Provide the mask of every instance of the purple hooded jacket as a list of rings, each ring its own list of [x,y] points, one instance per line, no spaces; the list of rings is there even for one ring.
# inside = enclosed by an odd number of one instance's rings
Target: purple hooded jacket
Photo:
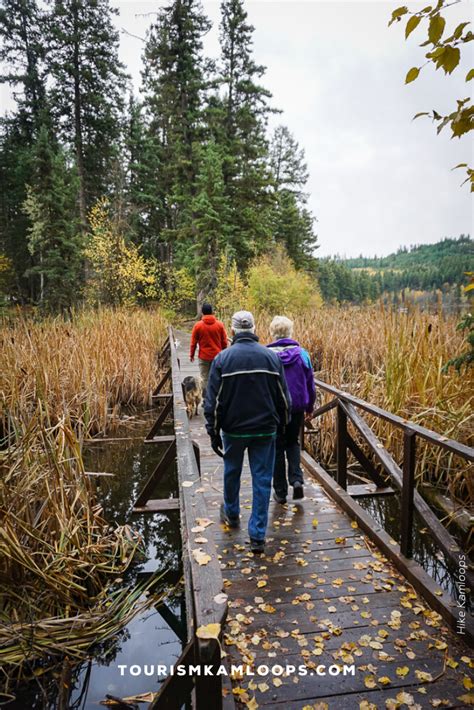
[[[312,413],[316,397],[313,369],[308,352],[300,346],[297,341],[287,338],[282,338],[266,346],[272,349],[280,358],[284,366],[285,375],[292,402],[292,412],[304,412]]]

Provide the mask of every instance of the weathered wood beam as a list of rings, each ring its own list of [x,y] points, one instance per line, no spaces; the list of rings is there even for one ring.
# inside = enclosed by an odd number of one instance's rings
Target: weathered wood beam
[[[147,503],[157,483],[173,462],[175,460],[176,450],[176,445],[173,441],[166,449],[156,467],[145,483],[135,502],[134,508],[143,506]]]
[[[419,492],[415,489],[413,496],[415,508],[439,546],[456,570],[460,568],[460,559],[466,556],[453,537],[445,528]],[[402,491],[403,485],[403,475],[402,471],[391,455],[386,449],[367,424],[357,412],[351,403],[345,402],[340,405],[370,447],[391,478],[391,482],[398,490]],[[468,585],[470,589],[474,589],[474,576],[471,571],[467,570]]]
[[[365,472],[367,473],[377,486],[382,488],[386,486],[386,483],[382,477],[362,450],[354,439],[348,433],[347,442],[348,447]]]
[[[341,399],[345,402],[350,403],[404,430],[411,430],[426,440],[442,448],[458,455],[473,463],[474,459],[474,448],[468,446],[430,430],[422,426],[406,420],[379,407],[356,397],[334,387],[325,382],[315,378],[315,385],[325,391],[332,394]]]
[[[158,512],[165,512],[173,510],[180,510],[179,498],[165,498],[161,499],[150,499],[143,505],[135,505],[131,513],[148,513],[152,514]]]

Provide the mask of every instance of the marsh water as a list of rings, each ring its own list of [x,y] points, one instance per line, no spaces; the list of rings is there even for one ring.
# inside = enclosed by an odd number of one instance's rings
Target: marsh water
[[[110,436],[124,438],[120,441],[107,441],[84,446],[83,456],[86,471],[113,473],[111,477],[94,477],[98,500],[104,507],[104,516],[111,525],[129,524],[141,534],[146,554],[137,556],[123,577],[123,583],[131,588],[153,574],[166,576],[157,582],[157,591],[167,591],[165,603],[139,614],[118,634],[109,642],[96,649],[89,661],[73,669],[71,675],[71,692],[68,707],[80,710],[96,710],[107,695],[120,698],[158,691],[163,680],[156,676],[132,675],[118,665],[172,665],[180,655],[186,632],[184,596],[179,580],[182,574],[179,517],[179,510],[152,514],[132,514],[133,502],[142,486],[156,466],[163,452],[163,444],[144,444],[143,440],[156,417],[156,411],[137,415]],[[54,679],[43,691],[39,684],[31,683],[21,688],[15,701],[7,706],[20,710],[57,708],[57,683]],[[178,497],[175,467],[170,467],[153,492],[153,498]],[[162,429],[161,434],[172,433],[170,429]]]

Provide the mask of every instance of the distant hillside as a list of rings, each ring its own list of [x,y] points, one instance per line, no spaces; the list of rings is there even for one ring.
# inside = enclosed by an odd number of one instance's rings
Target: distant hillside
[[[397,292],[406,288],[418,291],[433,291],[449,287],[453,289],[466,281],[465,271],[474,271],[474,243],[470,236],[461,235],[458,239],[446,238],[434,244],[426,244],[400,248],[397,252],[384,257],[360,257],[347,259],[336,257],[318,260],[318,277],[323,298],[327,301],[343,301],[360,302],[373,299],[385,292]]]
[[[461,270],[469,270],[469,265],[472,269],[474,257],[474,243],[470,236],[461,235],[458,239],[446,238],[437,243],[417,245],[409,247],[401,247],[397,252],[384,257],[360,257],[348,259],[335,259],[343,262],[350,268],[370,268],[378,270],[385,269],[405,270],[417,267],[424,267],[435,266],[439,268],[443,265],[450,267],[457,263]]]

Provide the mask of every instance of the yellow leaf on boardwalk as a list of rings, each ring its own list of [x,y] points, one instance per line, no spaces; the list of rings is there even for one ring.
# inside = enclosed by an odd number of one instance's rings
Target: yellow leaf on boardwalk
[[[221,632],[221,624],[217,623],[211,623],[206,625],[198,627],[196,631],[196,637],[203,639],[214,639],[218,640]]]
[[[409,672],[409,668],[408,666],[404,666],[402,667],[397,667],[396,671],[397,675],[401,677],[405,677]]]

